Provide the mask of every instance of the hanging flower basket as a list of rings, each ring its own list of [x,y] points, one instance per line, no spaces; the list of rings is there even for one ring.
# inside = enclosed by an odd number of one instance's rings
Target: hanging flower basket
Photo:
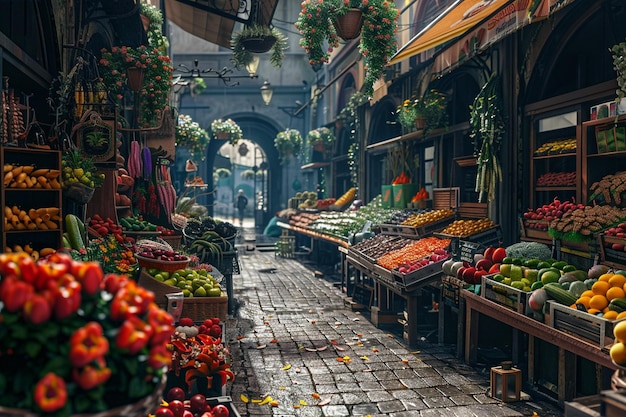
[[[215,134],[217,139],[222,140],[226,140],[230,138],[230,133],[228,132],[216,132]]]
[[[342,15],[338,15],[333,18],[333,24],[339,37],[346,41],[354,39],[360,35],[363,22],[363,15],[361,10],[356,8],[352,8]]]
[[[264,53],[269,51],[273,47],[276,42],[276,37],[272,36],[259,36],[261,37],[248,38],[239,40],[246,50],[253,53]]]

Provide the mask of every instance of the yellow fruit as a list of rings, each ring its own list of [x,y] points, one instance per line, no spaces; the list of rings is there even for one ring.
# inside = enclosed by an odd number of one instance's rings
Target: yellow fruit
[[[608,281],[611,287],[616,287],[623,288],[626,283],[626,276],[624,276],[620,274],[614,274]]]
[[[587,312],[590,314],[595,315],[601,312],[601,310],[593,308],[589,308],[588,310],[587,308]]]
[[[616,323],[613,329],[613,332],[615,337],[618,341],[623,343],[626,342],[626,321],[621,321],[617,323]]]
[[[581,296],[576,302],[576,304],[580,304],[584,305],[586,309],[589,309],[590,305],[589,305],[591,297],[587,296]]]
[[[588,297],[590,298],[594,296],[592,295],[596,295],[590,290],[585,290],[581,295],[581,297]]]
[[[621,287],[613,287],[609,288],[606,294],[606,297],[609,301],[615,298],[624,298],[626,295],[624,291]]]
[[[608,306],[609,302],[605,296],[600,294],[598,294],[593,296],[590,300],[589,304],[591,308],[592,309],[596,309],[600,311],[601,311]]]
[[[597,281],[597,282],[593,284],[591,289],[594,294],[597,295],[606,295],[607,292],[610,287],[608,281]]]
[[[618,320],[624,318],[626,318],[626,311],[622,311],[624,312],[620,312],[617,316],[616,319]]]
[[[626,365],[626,345],[621,342],[616,342],[610,349],[610,356],[613,361],[619,365],[623,366]]]
[[[607,319],[608,320],[614,320],[616,319],[618,314],[616,311],[610,310],[608,311],[607,311],[603,314],[603,318]]]
[[[602,274],[599,278],[598,276],[598,281],[605,281],[607,282],[615,275],[611,273],[605,273],[607,274]]]

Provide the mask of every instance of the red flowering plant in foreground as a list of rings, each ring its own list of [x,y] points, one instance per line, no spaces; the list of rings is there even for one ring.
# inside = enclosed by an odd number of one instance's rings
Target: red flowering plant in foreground
[[[183,376],[188,394],[197,389],[200,393],[218,386],[221,387],[229,381],[234,379],[234,375],[230,367],[230,352],[223,343],[221,337],[221,328],[219,324],[219,318],[207,319],[199,326],[194,326],[190,318],[181,318],[169,345],[169,349],[172,353],[172,361],[171,372],[177,376]]]
[[[154,294],[139,286],[125,275],[105,274],[98,263],[73,260],[69,254],[57,253],[36,262],[24,253],[0,254],[0,393],[0,415],[4,407],[29,411],[47,416],[63,417],[79,413],[94,413],[133,403],[155,391],[171,363],[171,354],[167,349],[173,330],[173,318],[154,303]]]

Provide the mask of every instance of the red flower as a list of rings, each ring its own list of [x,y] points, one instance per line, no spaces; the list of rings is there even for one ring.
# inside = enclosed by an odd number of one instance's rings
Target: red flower
[[[89,322],[84,326],[76,330],[72,335],[70,339],[70,350],[69,355],[72,366],[77,368],[82,367],[95,360],[102,358],[109,351],[109,344],[107,339],[103,335],[103,330],[100,324],[96,322]]]
[[[64,407],[67,401],[68,396],[65,381],[57,375],[51,372],[49,372],[41,379],[37,383],[34,390],[34,398],[37,405],[41,410],[47,413],[52,413]]]

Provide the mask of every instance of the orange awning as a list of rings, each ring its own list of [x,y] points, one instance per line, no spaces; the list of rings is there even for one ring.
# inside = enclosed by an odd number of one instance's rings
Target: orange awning
[[[449,8],[432,24],[427,27],[419,33],[398,51],[391,59],[390,64],[396,63],[402,60],[441,45],[462,35],[467,31],[513,0],[460,0]]]

